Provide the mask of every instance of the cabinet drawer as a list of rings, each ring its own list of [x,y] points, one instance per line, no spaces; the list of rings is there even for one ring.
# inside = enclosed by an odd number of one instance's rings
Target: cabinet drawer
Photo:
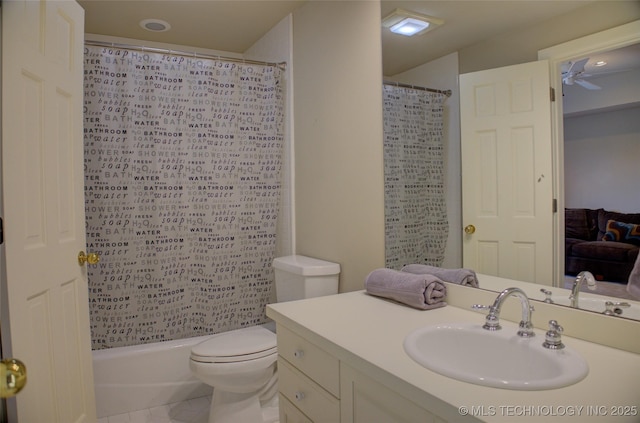
[[[297,370],[280,356],[278,360],[279,386],[279,392],[314,423],[336,423],[340,421],[340,409],[339,400],[323,389],[306,376]]]
[[[314,423],[310,420],[288,400],[284,395],[280,394],[279,400],[280,418],[280,423]]]
[[[319,384],[336,397],[340,398],[339,391],[339,360],[305,339],[297,335],[286,328],[279,325],[277,329],[277,346],[279,355],[285,359],[296,368]]]

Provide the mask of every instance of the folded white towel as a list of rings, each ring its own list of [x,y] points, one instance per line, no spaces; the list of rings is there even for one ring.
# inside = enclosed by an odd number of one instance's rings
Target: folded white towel
[[[448,269],[434,266],[419,264],[410,264],[403,267],[400,271],[415,274],[431,274],[439,278],[444,281],[474,287],[478,288],[479,284],[476,274],[473,270],[463,268],[455,269]]]
[[[372,271],[365,279],[365,289],[369,294],[394,300],[415,308],[426,310],[446,306],[446,287],[439,278],[433,275],[417,275],[384,268]]]
[[[627,292],[632,295],[640,299],[640,253],[636,260],[633,268],[629,276],[628,282],[626,288]]]

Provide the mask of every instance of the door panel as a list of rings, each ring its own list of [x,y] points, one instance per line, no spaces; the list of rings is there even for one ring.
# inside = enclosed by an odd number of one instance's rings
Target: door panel
[[[552,156],[548,64],[544,61],[460,75],[463,202],[463,226],[473,225],[476,231],[463,236],[463,265],[480,273],[551,285],[553,276],[552,209]]]
[[[2,19],[3,122],[2,135],[2,176],[5,225],[6,287],[10,323],[3,322],[3,336],[10,336],[11,350],[4,353],[24,361],[27,368],[27,385],[17,396],[10,414],[22,423],[59,422],[92,422],[96,420],[89,321],[86,271],[78,265],[77,254],[85,248],[82,103],[83,99],[83,9],[73,1],[12,0],[3,2]]]

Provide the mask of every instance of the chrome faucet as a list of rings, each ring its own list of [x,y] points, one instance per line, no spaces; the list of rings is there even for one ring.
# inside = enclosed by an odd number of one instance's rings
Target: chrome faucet
[[[582,283],[586,280],[588,288],[591,290],[596,290],[596,280],[592,273],[588,271],[581,271],[577,276],[573,284],[570,296],[570,306],[574,308],[579,308],[579,296],[580,290]]]
[[[531,319],[532,313],[535,309],[531,306],[528,298],[524,291],[516,287],[512,287],[504,290],[498,295],[492,306],[477,305],[473,305],[472,308],[482,310],[490,310],[483,326],[484,329],[493,331],[502,329],[499,322],[499,317],[502,305],[505,300],[512,295],[518,297],[521,303],[522,309],[522,319],[519,324],[519,328],[517,335],[521,337],[531,337],[535,336]]]

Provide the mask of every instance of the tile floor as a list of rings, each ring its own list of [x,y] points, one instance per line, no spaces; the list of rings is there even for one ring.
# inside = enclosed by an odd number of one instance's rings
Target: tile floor
[[[211,398],[210,396],[206,396],[185,401],[133,412],[101,418],[97,423],[207,423]]]

